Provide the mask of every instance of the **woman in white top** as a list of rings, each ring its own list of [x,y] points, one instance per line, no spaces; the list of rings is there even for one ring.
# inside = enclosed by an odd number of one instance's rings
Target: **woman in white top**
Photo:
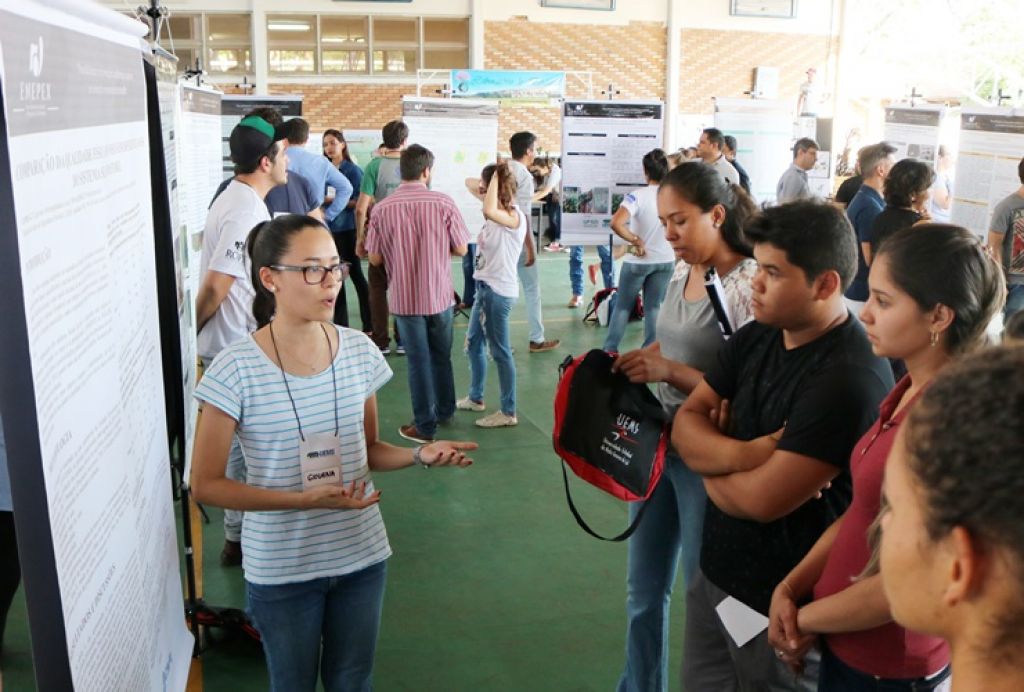
[[[706,271],[713,268],[720,276],[734,329],[751,319],[752,279],[757,267],[742,228],[757,207],[739,185],[728,185],[715,169],[700,162],[686,162],[673,169],[664,179],[656,200],[665,235],[679,260],[657,320],[657,341],[645,348],[621,355],[613,365],[633,382],[654,383],[663,408],[671,418],[714,361],[724,338],[703,282]],[[667,690],[669,605],[677,569],[681,564],[687,586],[696,571],[700,552],[706,495],[701,477],[688,469],[676,453],[670,449],[659,484],[648,501],[643,520],[629,540],[626,662],[617,690],[624,692]],[[640,510],[639,502],[630,506],[631,517]]]
[[[662,224],[658,217],[658,187],[668,172],[668,160],[663,150],[655,149],[645,155],[642,162],[648,186],[627,194],[611,220],[611,229],[630,244],[630,254],[625,255],[620,271],[616,302],[609,321],[608,334],[603,346],[604,351],[616,352],[634,308],[638,295],[643,294],[644,320],[644,347],[655,341],[655,327],[660,307],[674,269],[675,254],[665,238]]]
[[[469,395],[455,403],[458,410],[485,411],[483,394],[488,369],[485,347],[486,341],[498,370],[501,396],[500,409],[475,421],[476,426],[487,428],[513,426],[517,424],[516,409],[516,371],[511,349],[509,331],[509,315],[519,295],[517,264],[527,230],[527,216],[515,205],[516,179],[506,163],[486,166],[481,175],[481,186],[487,186],[483,201],[484,226],[478,238],[474,278],[477,284],[467,340],[471,379]]]
[[[472,443],[439,441],[410,450],[379,441],[375,393],[393,374],[378,350],[363,333],[331,324],[336,296],[347,272],[327,227],[307,216],[289,215],[256,225],[247,240],[256,295],[252,308],[259,330],[219,352],[194,393],[203,404],[196,435],[191,482],[196,501],[246,512],[241,535],[249,612],[261,635],[273,691],[313,691],[319,677],[327,691],[369,690],[388,559],[391,554],[370,473],[414,466],[469,465],[463,451],[477,447]],[[243,483],[224,477],[228,451],[236,433],[244,455],[247,481]]]

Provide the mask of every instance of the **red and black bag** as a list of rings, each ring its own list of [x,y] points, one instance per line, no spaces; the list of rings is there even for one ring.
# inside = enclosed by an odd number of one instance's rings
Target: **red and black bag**
[[[614,356],[596,348],[577,358],[567,357],[560,367],[560,379],[555,396],[553,446],[563,463],[562,467],[568,505],[577,522],[589,534],[602,540],[623,541],[631,535],[642,518],[646,502],[628,528],[618,536],[611,538],[599,535],[587,525],[572,500],[565,465],[569,466],[578,477],[620,499],[630,502],[646,500],[650,497],[662,475],[668,439],[668,419],[658,400],[646,385],[631,383],[623,374],[611,372]]]

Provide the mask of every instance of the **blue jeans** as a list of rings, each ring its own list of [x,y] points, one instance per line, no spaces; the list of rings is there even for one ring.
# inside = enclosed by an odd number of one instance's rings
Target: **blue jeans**
[[[929,678],[903,679],[882,679],[862,672],[849,666],[831,652],[827,646],[823,645],[818,683],[821,690],[831,692],[930,692],[934,690],[949,688],[946,682],[950,676],[950,669],[948,665],[944,670]]]
[[[644,518],[628,542],[626,665],[617,688],[619,692],[639,692],[667,690],[667,679],[670,601],[678,565],[682,566],[685,585],[691,584],[698,569],[706,495],[701,477],[689,470],[678,456],[670,451],[666,457],[662,479],[648,500]],[[641,505],[633,502],[630,506],[630,519],[634,519]]]
[[[467,252],[462,259],[462,267],[464,282],[464,289],[462,297],[462,303],[468,307],[472,307],[474,303],[476,287],[476,282],[473,278],[474,271],[475,255],[477,246],[474,242],[467,245]]]
[[[556,242],[560,241],[561,235],[561,209],[560,202],[553,202],[549,197],[545,205],[549,222],[549,231],[552,241]]]
[[[394,315],[396,324],[401,333],[408,363],[408,377],[414,417],[414,423],[419,433],[432,438],[439,422],[451,418],[455,411],[455,390],[451,354],[453,310],[449,308],[435,315]]]
[[[1013,314],[1024,309],[1024,284],[1012,284],[1008,286],[1008,292],[1007,299],[1004,310],[1004,319],[1008,319]]]
[[[477,290],[477,301],[474,305],[470,320],[468,335],[468,352],[471,375],[469,398],[474,401],[483,401],[488,366],[485,350],[485,340],[498,369],[501,397],[501,411],[507,415],[516,416],[516,369],[511,350],[509,330],[509,318],[515,299],[498,295],[485,281],[480,281]]]
[[[656,340],[655,331],[658,313],[674,270],[674,264],[670,262],[647,264],[626,261],[621,267],[616,302],[609,323],[608,333],[602,349],[611,352],[617,351],[634,307],[637,297],[642,291],[644,311],[644,348]]]
[[[539,343],[545,341],[545,334],[542,319],[541,296],[537,261],[529,267],[525,266],[526,258],[526,252],[525,247],[521,252],[517,269],[518,277],[521,283],[526,302],[527,316],[530,342]]]
[[[583,262],[584,246],[572,246],[570,250],[569,263],[570,282],[573,295],[580,296],[584,295],[583,282]],[[596,246],[600,261],[603,283],[605,288],[613,288],[616,284],[612,254],[607,245]]]
[[[247,582],[248,611],[261,636],[269,673],[271,692],[311,692],[315,691],[318,673],[326,692],[355,692],[372,690],[372,675],[386,579],[386,562],[383,561],[351,574],[280,585],[258,585]]]

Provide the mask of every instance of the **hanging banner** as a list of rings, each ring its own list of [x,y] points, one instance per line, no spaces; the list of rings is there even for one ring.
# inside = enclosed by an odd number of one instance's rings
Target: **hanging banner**
[[[552,99],[564,98],[566,87],[566,77],[564,72],[497,70],[475,70],[460,69],[451,71],[450,80],[453,96],[487,99],[499,99],[505,102],[547,102]]]
[[[641,161],[646,153],[662,146],[664,105],[657,101],[565,101],[562,113],[562,245],[608,245],[610,235],[617,245],[625,242],[611,232],[610,220],[628,192],[647,185]]]
[[[952,222],[970,229],[984,240],[987,236],[992,210],[997,203],[1020,187],[1018,168],[1024,148],[1024,113],[1004,108],[965,108],[962,113],[957,167],[951,218]]]
[[[922,106],[898,105],[885,108],[884,140],[897,148],[896,159],[912,158],[934,165],[937,160],[941,129],[946,109],[939,106]]]
[[[465,179],[479,177],[483,166],[496,161],[495,144],[497,140],[499,107],[494,102],[430,98],[404,97],[403,102],[403,120],[409,128],[409,144],[421,144],[431,151],[435,158],[431,179],[431,188],[446,193],[454,199],[463,217],[473,243],[484,222],[481,201],[467,190]]]
[[[0,287],[5,297],[5,332],[0,341],[4,386],[0,392],[10,471],[21,558],[39,689],[122,690],[184,689],[193,643],[185,627],[172,495],[158,314],[147,96],[139,34],[131,35],[26,0],[0,0],[0,90],[6,126],[0,153]]]
[[[737,159],[746,170],[750,178],[751,193],[758,202],[775,202],[777,182],[793,161],[794,125],[792,104],[788,101],[732,98],[715,98],[715,126],[725,134],[734,136],[737,140]],[[813,138],[816,128],[815,117],[798,119],[802,126]]]

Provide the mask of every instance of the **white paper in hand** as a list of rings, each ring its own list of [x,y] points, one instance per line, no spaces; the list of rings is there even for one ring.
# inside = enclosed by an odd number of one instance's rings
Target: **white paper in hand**
[[[733,597],[729,596],[720,603],[715,609],[724,626],[734,641],[737,647],[741,647],[758,635],[768,627],[769,619],[765,616]]]

